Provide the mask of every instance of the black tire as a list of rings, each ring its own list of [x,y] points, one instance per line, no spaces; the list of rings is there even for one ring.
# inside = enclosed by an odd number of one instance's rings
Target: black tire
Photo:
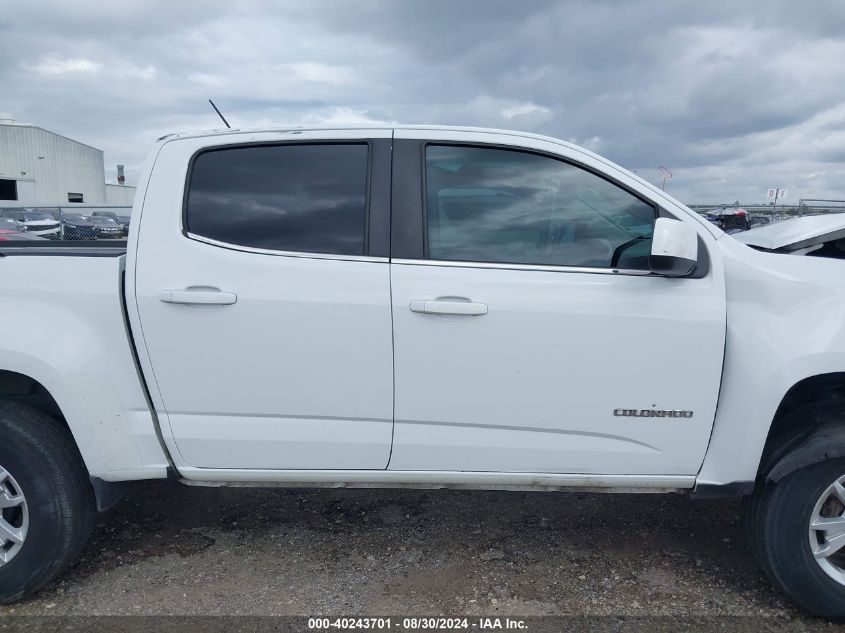
[[[829,618],[845,619],[845,586],[835,581],[820,568],[811,553],[808,532],[810,518],[816,503],[827,487],[845,474],[845,457],[826,461],[800,469],[788,475],[775,484],[767,483],[758,485],[758,490],[752,498],[746,502],[744,516],[752,550],[770,579],[793,601],[812,614]]]
[[[840,398],[833,398],[809,403],[796,409],[779,421],[780,430],[767,441],[768,447],[761,460],[760,471],[757,478],[755,494],[743,498],[742,510],[744,529],[747,541],[756,559],[769,578],[774,580],[767,556],[762,546],[762,540],[757,537],[761,510],[764,506],[763,502],[768,496],[771,485],[766,479],[769,472],[781,459],[798,448],[806,440],[812,429],[826,422],[845,419],[845,409]]]
[[[96,520],[96,504],[93,489],[80,455],[71,435],[61,423],[36,410],[14,402],[0,402],[0,465],[15,479],[26,499],[29,513],[29,530],[18,553],[0,568],[0,604],[14,602],[38,590],[60,573],[77,558],[92,533]]]

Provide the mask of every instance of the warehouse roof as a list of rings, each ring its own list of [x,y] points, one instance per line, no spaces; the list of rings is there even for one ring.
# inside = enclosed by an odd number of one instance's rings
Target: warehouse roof
[[[12,120],[0,118],[0,127],[10,127],[34,129],[63,139],[99,152],[102,152],[102,150],[93,146],[41,127],[26,123],[22,123]]]

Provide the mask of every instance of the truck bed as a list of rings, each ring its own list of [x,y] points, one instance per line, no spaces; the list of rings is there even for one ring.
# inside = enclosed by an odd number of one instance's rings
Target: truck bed
[[[38,247],[0,245],[0,297],[4,298],[0,317],[0,365],[4,370],[33,378],[52,396],[65,418],[92,476],[107,480],[135,479],[163,474],[166,465],[131,343],[124,309],[123,284],[126,245],[85,246],[38,242]]]

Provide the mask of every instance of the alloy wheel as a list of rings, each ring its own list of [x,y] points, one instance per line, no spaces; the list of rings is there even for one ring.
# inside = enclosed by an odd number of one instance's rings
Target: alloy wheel
[[[809,539],[811,552],[820,568],[830,577],[840,584],[845,585],[845,475],[836,480],[826,488],[819,498],[811,514],[809,524]]]
[[[21,488],[12,476],[0,465],[0,567],[8,563],[19,553],[27,536],[29,525],[29,517],[28,504]]]

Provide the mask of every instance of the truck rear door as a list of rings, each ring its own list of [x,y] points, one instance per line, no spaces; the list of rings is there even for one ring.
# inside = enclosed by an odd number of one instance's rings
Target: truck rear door
[[[165,144],[156,160],[140,219],[134,265],[134,298],[141,328],[142,352],[152,374],[151,391],[155,406],[169,425],[168,439],[181,466],[234,469],[384,469],[389,460],[392,432],[393,380],[388,250],[390,130],[332,132],[301,132],[180,139]]]

